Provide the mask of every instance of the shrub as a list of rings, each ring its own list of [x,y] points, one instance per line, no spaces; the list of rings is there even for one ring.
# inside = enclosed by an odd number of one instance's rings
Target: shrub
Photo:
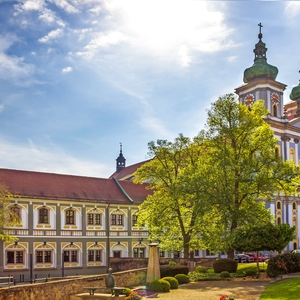
[[[257,270],[251,269],[247,270],[245,272],[246,277],[247,276],[256,277],[257,275]]]
[[[300,254],[296,253],[284,253],[286,254],[278,255],[270,259],[268,264],[267,271],[267,275],[272,278],[276,277],[283,274],[291,273],[300,272]]]
[[[179,284],[184,284],[189,282],[189,277],[185,274],[178,274],[174,276],[177,280]]]
[[[196,272],[201,273],[207,273],[207,268],[202,266],[197,266],[195,270]]]
[[[165,265],[160,267],[160,272],[161,278],[166,277],[175,277],[175,275],[180,274],[185,274],[187,275],[189,271],[188,267],[183,265]]]
[[[229,272],[225,271],[222,271],[220,275],[220,278],[224,279],[229,278],[231,277]]]
[[[121,296],[122,295],[125,295],[127,298],[132,292],[133,291],[129,288],[125,288],[124,290],[120,291]]]
[[[177,279],[173,277],[164,277],[161,279],[168,281],[170,284],[170,288],[173,289],[178,289],[178,286],[179,284]]]
[[[160,292],[169,292],[171,287],[170,288],[170,283],[167,281],[162,279],[159,279],[152,281],[149,286],[149,288],[151,291]]]
[[[169,261],[169,264],[170,266],[178,264],[174,261]]]
[[[215,260],[213,264],[213,268],[215,273],[221,273],[222,271],[226,271],[230,273],[234,273],[236,272],[238,263],[235,261],[231,259],[225,258],[221,258],[216,260]]]

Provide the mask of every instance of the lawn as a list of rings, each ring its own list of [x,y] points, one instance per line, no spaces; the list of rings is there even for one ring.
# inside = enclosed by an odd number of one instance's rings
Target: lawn
[[[278,299],[283,300],[298,300],[300,297],[300,278],[290,278],[292,279],[288,279],[271,284],[268,286],[259,299],[262,300],[274,300]]]

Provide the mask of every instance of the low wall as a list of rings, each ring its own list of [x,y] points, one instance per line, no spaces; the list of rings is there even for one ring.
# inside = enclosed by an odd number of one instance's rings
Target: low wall
[[[62,279],[58,281],[53,281],[49,282],[24,285],[19,285],[10,287],[0,288],[0,300],[69,300],[71,295],[77,294],[85,292],[84,287],[105,287],[105,278],[107,274],[102,274],[97,276],[88,276]],[[145,281],[147,269],[143,268],[123,272],[113,273],[115,280],[115,285],[117,286],[132,287],[142,285]]]

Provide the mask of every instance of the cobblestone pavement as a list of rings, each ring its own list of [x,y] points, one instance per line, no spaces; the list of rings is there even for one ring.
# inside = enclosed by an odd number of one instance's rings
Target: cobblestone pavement
[[[158,295],[158,298],[164,300],[219,300],[221,296],[225,294],[232,297],[236,300],[257,300],[266,288],[271,281],[263,281],[257,280],[255,281],[213,281],[195,282],[184,285],[180,285],[180,288],[177,290],[172,290],[168,293],[163,293]]]

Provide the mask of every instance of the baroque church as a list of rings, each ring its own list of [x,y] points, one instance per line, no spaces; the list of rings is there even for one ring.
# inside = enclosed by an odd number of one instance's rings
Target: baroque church
[[[135,185],[132,181],[134,171],[147,161],[141,162],[126,167],[126,160],[122,152],[122,145],[120,145],[120,153],[116,161],[116,170],[108,179],[79,176],[6,169],[0,168],[0,181],[13,196],[9,200],[7,208],[17,214],[21,222],[13,227],[4,228],[3,233],[18,237],[16,242],[0,242],[1,253],[0,258],[0,276],[14,276],[19,281],[33,277],[60,276],[80,274],[93,274],[106,273],[111,258],[147,258],[149,245],[147,228],[136,226],[138,207],[146,198],[150,191],[146,189],[146,185]],[[284,105],[283,98],[286,85],[275,80],[279,69],[267,63],[266,44],[262,41],[261,24],[257,43],[254,50],[254,64],[244,71],[244,84],[234,90],[241,102],[248,105],[260,99],[264,100],[266,108],[271,112],[265,120],[273,130],[278,142],[276,151],[286,160],[292,160],[298,165],[300,158],[299,140],[300,136],[300,83],[292,89],[290,96],[291,101]],[[278,224],[287,223],[296,227],[295,239],[286,247],[285,252],[299,248],[300,199],[298,195],[287,197],[278,194],[268,205]],[[213,257],[208,250],[199,250],[194,252],[194,257]],[[180,257],[180,253],[167,254],[160,251],[160,257]]]

